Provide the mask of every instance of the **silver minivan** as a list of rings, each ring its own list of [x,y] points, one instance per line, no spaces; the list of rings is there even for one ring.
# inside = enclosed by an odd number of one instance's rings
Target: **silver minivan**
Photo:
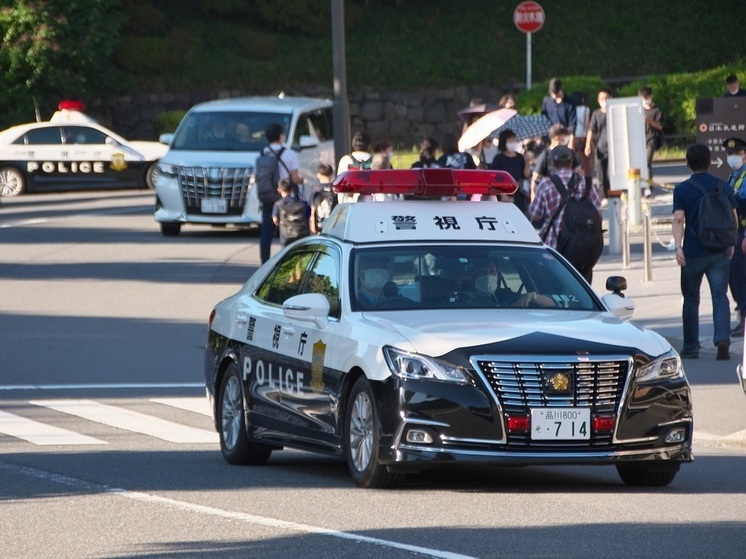
[[[269,124],[278,123],[283,127],[287,140],[286,147],[294,149],[298,154],[301,176],[305,179],[303,195],[311,199],[317,181],[316,174],[319,163],[335,164],[331,100],[324,99],[281,96],[232,98],[205,102],[194,106],[187,113],[174,133],[161,135],[160,141],[169,145],[168,152],[160,161],[154,177],[156,199],[155,220],[160,223],[162,235],[179,235],[182,224],[189,223],[223,226],[229,224],[241,227],[255,226],[261,222],[261,210],[252,179],[254,163],[261,149],[267,145],[265,130]]]

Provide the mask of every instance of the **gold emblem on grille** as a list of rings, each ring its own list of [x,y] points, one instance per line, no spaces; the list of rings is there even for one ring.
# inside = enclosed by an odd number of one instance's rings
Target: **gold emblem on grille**
[[[562,373],[557,373],[550,378],[550,384],[553,390],[557,392],[567,392],[570,387],[570,381],[569,377]]]

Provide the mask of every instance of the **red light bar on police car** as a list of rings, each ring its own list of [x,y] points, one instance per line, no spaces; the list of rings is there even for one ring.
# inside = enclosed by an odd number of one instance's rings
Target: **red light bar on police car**
[[[429,197],[479,194],[486,195],[512,195],[519,187],[510,174],[504,171],[488,170],[457,170],[445,168],[428,168],[401,170],[396,169],[380,170],[352,170],[341,173],[332,184],[336,193],[376,194],[374,193],[415,195]]]
[[[85,108],[84,104],[78,100],[62,100],[58,105],[58,110],[83,111]]]

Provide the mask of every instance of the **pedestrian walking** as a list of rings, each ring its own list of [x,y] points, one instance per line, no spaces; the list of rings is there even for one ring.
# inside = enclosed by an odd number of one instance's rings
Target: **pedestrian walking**
[[[609,161],[609,146],[607,130],[607,102],[612,96],[609,90],[603,89],[598,92],[597,101],[599,105],[599,109],[595,110],[592,114],[584,151],[589,158],[595,151],[594,163],[599,183],[603,191],[604,199],[609,199],[610,183],[608,167]]]
[[[736,202],[732,190],[723,186],[723,181],[707,172],[711,162],[710,148],[702,144],[694,144],[686,150],[686,163],[692,173],[691,178],[675,186],[673,198],[673,232],[677,262],[681,269],[680,285],[683,297],[682,317],[683,329],[683,347],[679,355],[686,359],[698,359],[700,350],[699,329],[699,315],[700,293],[703,277],[707,278],[711,294],[714,331],[713,341],[717,349],[717,360],[729,360],[730,334],[730,312],[727,294],[730,262],[734,252],[735,232],[730,246],[723,248],[708,248],[701,236],[710,224],[703,222],[703,214],[700,209],[701,203],[706,196],[702,191],[709,193],[720,188],[727,198],[735,225],[736,215]]]
[[[638,93],[642,100],[644,113],[648,177],[648,185],[645,195],[647,197],[653,197],[654,193],[652,188],[653,180],[652,164],[655,152],[659,150],[663,147],[664,140],[663,131],[663,117],[661,109],[653,100],[653,91],[651,87],[647,86],[643,86],[639,88]]]
[[[732,137],[725,140],[723,144],[727,154],[727,161],[732,170],[728,183],[734,193],[739,221],[738,230],[738,236],[730,266],[729,275],[729,283],[731,294],[736,303],[736,308],[739,314],[739,321],[731,332],[731,336],[743,337],[744,333],[744,327],[746,323],[746,240],[744,236],[746,232],[746,185],[743,181],[746,177],[746,141],[739,138]]]
[[[576,106],[565,94],[562,82],[559,78],[552,78],[549,82],[549,95],[542,100],[541,113],[547,117],[552,124],[557,124],[561,125],[569,131],[569,146],[572,147],[573,143],[573,137],[577,123],[577,119]]]

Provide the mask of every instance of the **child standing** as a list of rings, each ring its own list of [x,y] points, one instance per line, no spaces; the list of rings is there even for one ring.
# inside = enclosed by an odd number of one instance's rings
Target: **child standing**
[[[307,203],[301,199],[293,184],[288,179],[283,179],[279,181],[277,190],[282,198],[275,203],[273,210],[272,219],[275,225],[279,227],[281,245],[284,247],[294,241],[309,235],[309,213]]]

